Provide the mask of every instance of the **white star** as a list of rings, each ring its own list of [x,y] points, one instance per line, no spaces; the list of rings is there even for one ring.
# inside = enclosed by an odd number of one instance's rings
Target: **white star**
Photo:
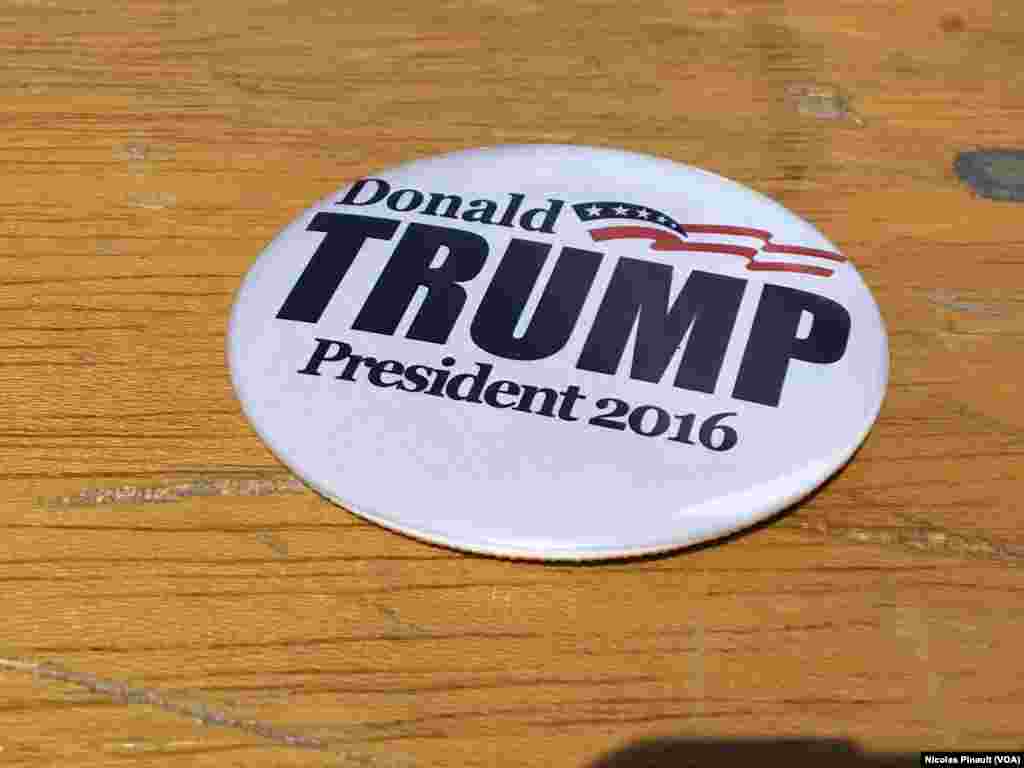
[[[591,205],[590,207],[585,209],[585,213],[589,216],[592,217],[600,215],[603,209],[595,205]]]
[[[620,205],[615,207],[614,209],[614,213],[621,216],[629,214],[629,209]]]
[[[649,218],[650,214],[650,211],[643,209],[639,209],[636,214],[639,217],[645,219]]]
[[[659,223],[663,223],[667,220],[665,216],[660,216],[656,219]]]

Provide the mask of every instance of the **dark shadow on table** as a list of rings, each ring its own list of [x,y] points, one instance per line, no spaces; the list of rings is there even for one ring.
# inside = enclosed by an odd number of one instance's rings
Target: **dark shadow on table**
[[[693,766],[720,768],[750,768],[754,766],[852,768],[887,768],[891,766],[919,765],[919,754],[874,754],[863,752],[852,742],[834,739],[697,739],[668,737],[638,740],[613,751],[588,764],[585,768],[686,768]]]

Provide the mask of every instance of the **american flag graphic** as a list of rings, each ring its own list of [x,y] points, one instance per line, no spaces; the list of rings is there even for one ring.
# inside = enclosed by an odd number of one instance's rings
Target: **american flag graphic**
[[[746,269],[755,271],[799,273],[821,277],[831,277],[837,264],[847,261],[842,255],[831,251],[773,242],[773,234],[766,230],[732,225],[680,223],[667,214],[652,208],[618,201],[590,201],[572,205],[573,210],[583,223],[602,225],[589,230],[594,242],[631,239],[649,240],[651,250],[657,251],[714,253],[747,259]]]

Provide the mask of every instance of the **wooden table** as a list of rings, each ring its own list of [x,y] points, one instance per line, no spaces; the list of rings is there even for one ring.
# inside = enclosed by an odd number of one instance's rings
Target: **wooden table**
[[[1022,461],[1021,361],[1024,350],[1024,205],[983,199],[956,177],[952,165],[959,151],[1024,144],[1024,5],[1014,0],[943,2],[659,2],[374,4],[4,0],[0,5],[2,120],[0,550],[0,764],[14,766],[676,766],[730,754],[819,759],[823,750],[911,756],[924,748],[1017,748],[1024,743]],[[300,210],[349,179],[439,151],[506,142],[562,142],[625,147],[703,166],[761,190],[821,227],[855,262],[878,299],[891,336],[891,386],[878,424],[853,463],[810,500],[742,536],[660,558],[584,567],[505,562],[430,547],[364,522],[307,490],[277,463],[244,420],[227,378],[223,334],[234,289],[262,246]]]

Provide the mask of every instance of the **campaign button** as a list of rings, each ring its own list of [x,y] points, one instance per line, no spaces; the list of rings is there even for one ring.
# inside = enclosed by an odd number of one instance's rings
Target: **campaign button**
[[[237,291],[226,345],[233,384],[248,420],[277,457],[316,491],[364,518],[415,537],[462,550],[512,557],[570,560],[622,557],[668,550],[718,537],[770,516],[811,492],[851,458],[877,417],[887,384],[888,343],[877,305],[852,263],[813,226],[757,192],[712,173],[668,160],[624,151],[574,146],[522,145],[470,150],[422,160],[354,180],[300,215],[262,251]]]

